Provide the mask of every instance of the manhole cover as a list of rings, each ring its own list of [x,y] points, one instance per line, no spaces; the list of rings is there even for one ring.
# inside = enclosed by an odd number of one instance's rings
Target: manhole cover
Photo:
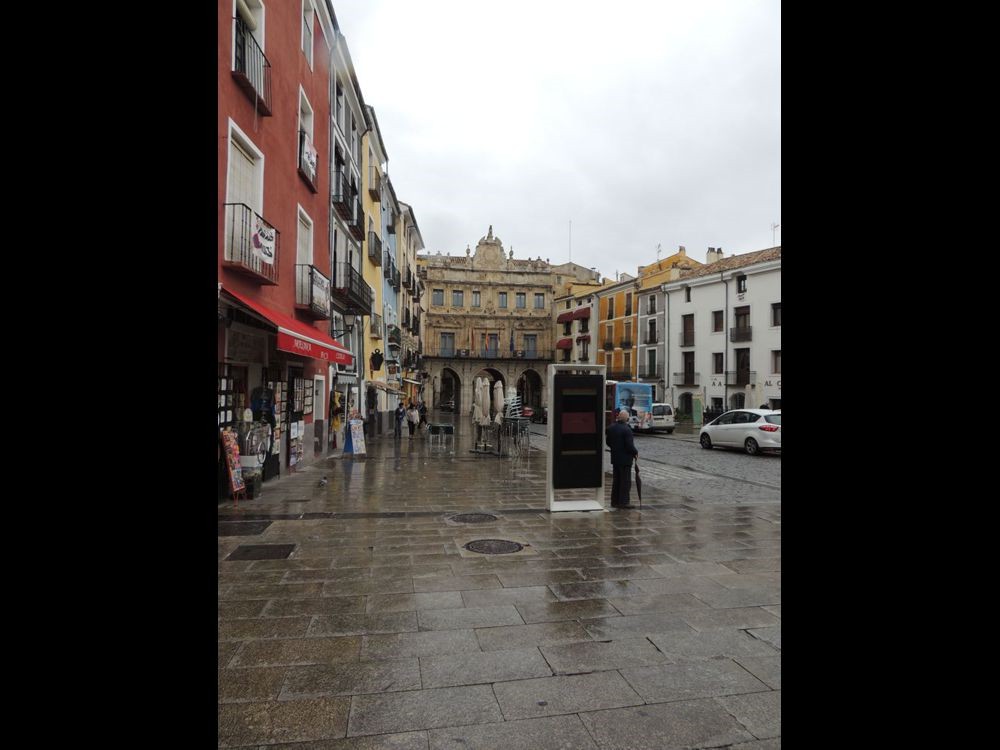
[[[492,522],[498,520],[498,517],[494,515],[485,513],[468,513],[464,514],[458,514],[450,517],[449,520],[454,522],[461,523],[471,524]]]
[[[270,545],[241,545],[234,550],[225,560],[262,560],[287,559],[296,546],[293,544],[272,544]]]
[[[474,540],[464,545],[465,549],[473,552],[485,554],[506,554],[518,552],[523,549],[523,545],[513,541],[494,539],[485,539],[481,540]]]

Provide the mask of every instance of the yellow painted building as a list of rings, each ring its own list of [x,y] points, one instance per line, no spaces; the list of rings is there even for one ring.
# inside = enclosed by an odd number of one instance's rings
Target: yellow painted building
[[[607,365],[606,375],[608,379],[621,381],[635,379],[637,360],[635,350],[637,343],[636,324],[638,280],[631,277],[622,281],[610,284],[597,292],[598,302],[597,308],[598,318],[595,330],[597,353],[596,363]]]

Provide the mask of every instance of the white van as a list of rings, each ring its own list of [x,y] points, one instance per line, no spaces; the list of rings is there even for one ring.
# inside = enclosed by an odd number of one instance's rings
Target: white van
[[[651,421],[650,428],[653,430],[666,430],[669,434],[673,432],[675,427],[675,419],[674,412],[671,405],[666,403],[653,403],[651,407]]]

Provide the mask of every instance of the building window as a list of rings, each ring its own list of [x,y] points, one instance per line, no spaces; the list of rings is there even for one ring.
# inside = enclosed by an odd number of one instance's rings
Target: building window
[[[737,277],[737,293],[745,293],[747,290],[747,277],[744,275]]]
[[[585,341],[580,343],[581,349],[580,353],[582,361],[589,361],[589,342]]]
[[[605,342],[613,342],[613,324],[607,324],[606,331]]]
[[[310,69],[313,67],[313,23],[314,11],[310,0],[303,0],[302,29],[302,40],[301,38],[302,49],[309,63]]]
[[[312,249],[312,238],[313,222],[303,209],[299,205],[298,210],[298,226],[296,262],[300,265],[312,265],[313,258]]]
[[[565,306],[567,310],[570,309],[571,305],[571,301],[569,300],[567,300]]]
[[[771,305],[772,313],[772,326],[781,326],[781,303],[775,303]]]
[[[685,302],[691,302],[691,289],[688,285],[684,288],[685,292]]]
[[[432,305],[443,306],[444,302],[444,289],[432,289]]]
[[[534,300],[535,300],[534,305],[535,309],[544,309],[544,293],[535,293]]]
[[[651,295],[646,299],[648,300],[647,307],[647,314],[651,315],[656,313],[656,299],[655,295]]]
[[[498,292],[498,304],[499,308],[504,309],[508,307],[508,292]]]
[[[623,372],[631,376],[631,352],[623,352]]]
[[[724,313],[721,309],[717,311],[713,311],[713,332],[722,332],[724,328]]]
[[[452,295],[452,307],[464,307],[464,292],[461,290],[453,290]]]
[[[724,366],[724,353],[713,353],[713,374],[722,374]]]
[[[230,141],[227,189],[227,203],[242,204],[258,214],[262,214],[263,192],[263,154],[238,129],[236,125],[230,121]],[[226,239],[228,250],[234,233],[231,229],[234,214],[230,208],[230,214],[227,218]]]
[[[455,333],[440,333],[440,347],[441,349],[440,354],[447,357],[454,356],[455,352]]]
[[[336,107],[335,111],[336,121],[338,127],[343,134],[344,130],[344,96],[343,87],[338,77],[335,84],[335,101]]]
[[[649,378],[656,377],[656,365],[657,353],[656,349],[646,349],[647,357],[647,369],[645,376]]]
[[[473,290],[472,295],[472,307],[481,307],[481,293],[477,290]]]
[[[774,350],[771,352],[772,358],[772,374],[781,374],[781,350]]]
[[[625,316],[627,317],[632,315],[632,293],[626,293],[625,298]]]
[[[614,301],[614,297],[608,297],[608,309],[607,318],[611,319],[615,318]]]
[[[570,336],[572,332],[571,326],[573,322],[569,321],[564,323],[563,324],[563,336]]]
[[[537,353],[537,335],[531,334],[523,335],[524,348],[526,357],[534,358]]]
[[[523,292],[516,292],[516,308],[521,309],[526,308],[526,294]]]
[[[750,306],[745,306],[743,307],[739,307],[734,309],[736,328],[746,330],[750,325]]]

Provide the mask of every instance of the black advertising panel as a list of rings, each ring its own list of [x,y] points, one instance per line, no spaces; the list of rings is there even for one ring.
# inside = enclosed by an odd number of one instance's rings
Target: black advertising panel
[[[602,483],[604,436],[603,396],[604,376],[597,374],[558,374],[554,375],[553,394],[553,414],[549,415],[548,424],[553,433],[553,489],[590,488],[600,487]]]

